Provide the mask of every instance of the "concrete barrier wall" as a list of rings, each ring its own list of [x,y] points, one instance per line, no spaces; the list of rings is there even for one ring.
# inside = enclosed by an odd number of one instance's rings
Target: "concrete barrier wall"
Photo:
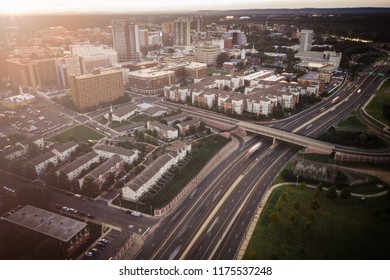
[[[356,162],[360,162],[379,163],[389,163],[390,161],[390,157],[369,156],[361,155],[356,155],[343,153],[337,152],[335,155],[335,160],[339,161]]]

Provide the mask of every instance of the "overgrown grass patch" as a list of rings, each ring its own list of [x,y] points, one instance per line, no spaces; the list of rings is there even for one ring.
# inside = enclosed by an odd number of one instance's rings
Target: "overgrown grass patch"
[[[343,199],[339,197],[334,201],[327,198],[325,190],[316,195],[317,189],[286,187],[280,187],[275,190],[266,204],[243,259],[390,259],[390,241],[388,237],[390,233],[390,201],[384,197],[368,198],[363,202],[358,198]],[[316,210],[311,209],[311,204],[316,199],[320,207]]]

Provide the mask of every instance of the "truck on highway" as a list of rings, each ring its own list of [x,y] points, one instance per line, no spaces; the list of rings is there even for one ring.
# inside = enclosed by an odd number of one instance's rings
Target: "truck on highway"
[[[244,156],[246,158],[247,158],[262,146],[262,143],[260,142],[258,143],[257,143],[247,150],[247,151]]]

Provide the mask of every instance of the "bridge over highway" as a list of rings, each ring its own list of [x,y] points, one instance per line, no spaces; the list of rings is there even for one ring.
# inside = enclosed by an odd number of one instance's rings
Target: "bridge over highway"
[[[237,123],[238,127],[247,131],[259,134],[270,137],[274,139],[280,140],[291,143],[311,149],[323,153],[329,154],[335,151],[335,145],[325,142],[317,140],[290,132],[288,132],[273,128],[242,121]]]

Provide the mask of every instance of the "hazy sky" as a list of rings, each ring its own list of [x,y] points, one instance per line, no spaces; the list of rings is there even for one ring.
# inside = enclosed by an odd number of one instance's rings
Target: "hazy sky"
[[[98,11],[105,12],[120,11],[118,12],[171,10],[176,11],[180,10],[223,9],[267,8],[303,8],[307,7],[322,8],[351,7],[390,7],[390,0],[384,0],[305,0],[301,1],[289,0],[108,0],[104,1],[96,0],[0,0],[0,13],[14,13],[37,12],[77,12]]]

